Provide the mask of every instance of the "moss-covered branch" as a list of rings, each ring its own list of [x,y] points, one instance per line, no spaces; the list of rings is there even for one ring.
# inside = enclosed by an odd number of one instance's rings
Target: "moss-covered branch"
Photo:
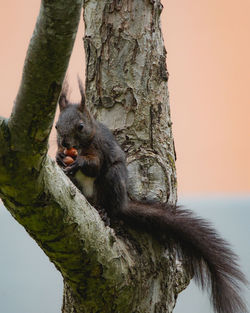
[[[30,42],[24,66],[22,80],[11,116],[9,123],[11,135],[11,140],[12,150],[25,152],[29,148],[29,154],[41,153],[46,151],[47,145],[47,141],[53,121],[58,97],[61,89],[61,85],[67,68],[78,26],[82,4],[82,0],[57,0],[55,1],[43,0],[41,6],[34,32]]]
[[[9,121],[5,120],[1,123],[0,138],[2,148],[0,152],[0,184],[2,193],[23,204],[32,204],[37,198],[42,191],[42,187],[38,182],[43,160],[47,151],[47,143],[54,117],[56,106],[62,83],[67,67],[73,46],[79,22],[82,5],[82,0],[58,0],[54,1],[42,0],[40,11],[33,35],[30,42],[25,62],[21,84],[19,90],[11,116]]]
[[[87,307],[96,312],[101,308],[103,312],[110,312],[113,304],[118,296],[118,290],[126,296],[132,297],[132,292],[130,288],[131,282],[130,274],[128,268],[132,269],[134,262],[131,257],[128,249],[124,243],[116,238],[113,230],[105,226],[96,210],[89,205],[84,197],[70,181],[57,165],[49,157],[45,159],[39,182],[41,186],[44,186],[43,192],[37,200],[29,204],[24,205],[14,199],[1,194],[5,205],[18,222],[23,225],[28,232],[36,241],[62,274],[64,279],[72,291],[78,303],[78,307],[86,308]],[[111,306],[105,305],[108,298]],[[104,300],[102,294],[105,292],[106,299]],[[85,312],[82,308],[81,312]]]

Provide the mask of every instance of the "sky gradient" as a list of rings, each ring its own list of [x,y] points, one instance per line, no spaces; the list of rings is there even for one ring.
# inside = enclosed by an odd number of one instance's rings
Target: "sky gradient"
[[[250,20],[250,0],[241,0],[238,6],[233,0],[207,0],[163,0],[164,9],[162,15],[162,28],[168,53],[167,63],[170,74],[169,85],[172,120],[177,154],[177,169],[179,194],[240,193],[250,193],[250,147],[249,143],[250,127],[250,98],[249,93],[250,71],[250,42],[249,38]],[[0,0],[0,34],[2,41],[0,55],[1,78],[0,78],[2,102],[0,114],[4,116],[9,116],[19,86],[25,54],[33,29],[40,4],[39,0],[9,1]],[[80,30],[72,59],[69,72],[74,86],[75,76],[78,71],[83,77],[83,52],[82,47],[83,25]],[[55,136],[53,133],[51,143],[51,151],[56,150]]]

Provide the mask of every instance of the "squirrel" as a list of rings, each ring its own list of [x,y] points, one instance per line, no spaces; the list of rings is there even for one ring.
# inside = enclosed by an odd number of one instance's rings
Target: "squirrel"
[[[121,149],[110,130],[104,125],[93,118],[86,106],[84,91],[81,81],[78,80],[81,97],[81,103],[71,103],[67,98],[68,87],[64,83],[59,99],[60,114],[56,124],[58,149],[56,155],[56,160],[58,164],[82,192],[90,203],[95,207],[104,211],[109,219],[116,217],[124,221],[128,225],[148,232],[157,239],[164,236],[175,243],[178,254],[184,257],[187,261],[187,271],[192,275],[202,288],[211,287],[211,299],[215,313],[247,313],[247,308],[240,294],[241,290],[241,284],[248,284],[238,264],[238,259],[225,240],[221,238],[209,222],[195,215],[189,210],[165,203],[132,201],[128,199],[127,186],[128,178],[125,153]],[[75,148],[78,154],[74,162],[69,165],[65,164],[64,159],[66,155],[65,149]]]

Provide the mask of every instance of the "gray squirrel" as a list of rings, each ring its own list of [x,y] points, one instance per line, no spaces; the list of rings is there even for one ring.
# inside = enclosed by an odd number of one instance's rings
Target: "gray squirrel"
[[[67,87],[63,87],[59,100],[60,114],[56,124],[58,148],[56,158],[58,164],[82,192],[91,204],[98,209],[105,212],[107,218],[112,220],[116,218],[120,219],[132,227],[148,232],[157,239],[167,238],[174,243],[179,254],[187,260],[186,269],[195,279],[203,289],[211,286],[211,299],[215,313],[247,313],[247,308],[241,296],[241,284],[247,284],[246,280],[238,265],[238,258],[226,241],[222,239],[208,221],[194,215],[192,211],[165,203],[151,202],[141,202],[129,200],[127,192],[127,182],[128,178],[125,155],[109,129],[104,125],[94,119],[86,107],[83,86],[79,80],[81,103],[70,103],[67,98]],[[65,149],[75,148],[78,152],[74,162],[68,165],[64,161],[66,156]]]

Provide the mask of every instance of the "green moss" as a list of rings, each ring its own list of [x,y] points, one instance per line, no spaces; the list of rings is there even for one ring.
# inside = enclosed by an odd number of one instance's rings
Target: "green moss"
[[[168,162],[173,170],[177,169],[176,168],[175,163],[175,161],[171,154],[168,153],[167,156]]]

